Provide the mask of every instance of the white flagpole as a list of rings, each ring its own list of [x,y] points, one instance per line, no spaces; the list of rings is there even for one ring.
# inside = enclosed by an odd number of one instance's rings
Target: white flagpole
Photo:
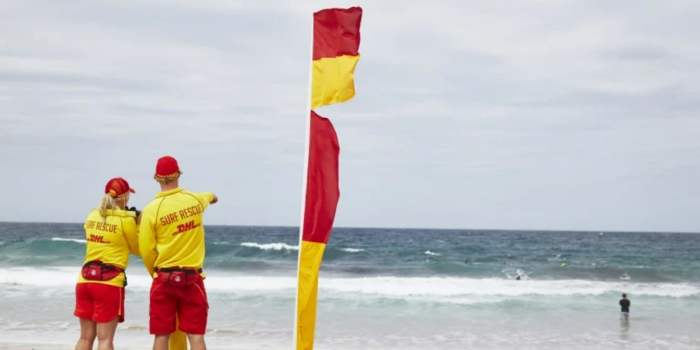
[[[301,204],[301,209],[299,229],[299,235],[297,271],[297,284],[295,302],[295,309],[293,335],[294,343],[294,350],[297,350],[297,342],[298,316],[299,276],[301,265],[301,260],[303,233],[304,226],[306,195],[308,183],[308,165],[310,149],[310,130],[312,90],[313,53],[314,38],[313,34],[314,18],[312,13],[311,20],[309,60],[307,61],[309,65],[307,107],[305,112],[306,122],[304,163],[302,183]]]

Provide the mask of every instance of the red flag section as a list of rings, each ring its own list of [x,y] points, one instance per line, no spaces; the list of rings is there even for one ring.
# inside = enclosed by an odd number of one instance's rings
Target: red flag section
[[[330,236],[339,197],[339,165],[338,161],[339,151],[339,144],[335,130],[329,119],[321,117],[312,110],[310,116],[311,120],[307,183],[302,240],[311,242],[326,243]]]
[[[358,7],[354,7],[346,9],[325,9],[314,13],[314,30],[313,53],[313,60],[317,60],[323,58],[332,58],[344,55],[357,56],[360,42],[360,26],[362,13],[362,9]]]

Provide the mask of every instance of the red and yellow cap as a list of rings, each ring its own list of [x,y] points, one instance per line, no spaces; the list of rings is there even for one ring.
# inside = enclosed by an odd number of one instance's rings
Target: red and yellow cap
[[[105,194],[109,194],[112,197],[116,197],[124,194],[128,192],[135,193],[134,189],[130,187],[129,183],[124,179],[120,177],[116,177],[109,180],[105,186]]]
[[[181,172],[177,161],[174,157],[170,156],[164,156],[159,158],[156,165],[155,176],[160,177],[170,177],[175,175],[179,175]]]

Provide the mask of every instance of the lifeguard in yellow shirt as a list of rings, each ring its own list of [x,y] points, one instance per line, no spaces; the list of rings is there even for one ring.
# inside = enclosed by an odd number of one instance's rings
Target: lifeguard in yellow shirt
[[[203,215],[208,205],[217,202],[217,197],[211,192],[197,193],[191,192],[179,187],[180,168],[175,158],[167,155],[158,159],[154,178],[160,184],[161,192],[143,209],[139,235],[139,248],[146,267],[154,278],[150,294],[150,313],[149,330],[154,336],[154,350],[167,350],[169,335],[178,329],[186,333],[192,350],[202,350],[206,348],[204,340],[208,314],[208,304],[206,292],[201,274],[205,256],[205,234],[203,220]]]
[[[74,314],[80,319],[81,334],[76,346],[77,350],[91,350],[96,336],[98,339],[98,348],[102,350],[113,349],[113,340],[118,322],[124,322],[124,288],[126,284],[125,270],[128,264],[128,253],[138,255],[137,228],[137,215],[135,210],[126,210],[130,193],[135,192],[124,178],[110,178],[105,187],[105,193],[100,206],[89,213],[84,224],[86,243],[86,249],[83,267],[76,286],[76,302]]]

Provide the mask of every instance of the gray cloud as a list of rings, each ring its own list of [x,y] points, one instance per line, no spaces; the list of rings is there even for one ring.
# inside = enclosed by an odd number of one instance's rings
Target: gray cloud
[[[700,6],[692,2],[665,4],[595,1],[461,2],[411,4],[386,1],[362,4],[365,9],[356,99],[318,111],[334,120],[342,146],[342,197],[336,224],[346,226],[381,226],[698,231],[700,152],[697,88],[700,54],[695,37]],[[0,205],[0,220],[77,221],[98,200],[102,183],[111,176],[125,176],[138,188],[135,204],[142,206],[157,189],[150,176],[155,158],[166,153],[178,156],[185,170],[185,186],[194,190],[215,190],[223,201],[208,214],[211,223],[267,225],[297,225],[299,214],[308,75],[310,13],[322,5],[312,2],[288,4],[218,1],[155,1],[71,2],[71,6],[50,1],[5,1],[0,6],[0,160],[7,201]],[[346,6],[351,3],[333,2],[322,6]]]

